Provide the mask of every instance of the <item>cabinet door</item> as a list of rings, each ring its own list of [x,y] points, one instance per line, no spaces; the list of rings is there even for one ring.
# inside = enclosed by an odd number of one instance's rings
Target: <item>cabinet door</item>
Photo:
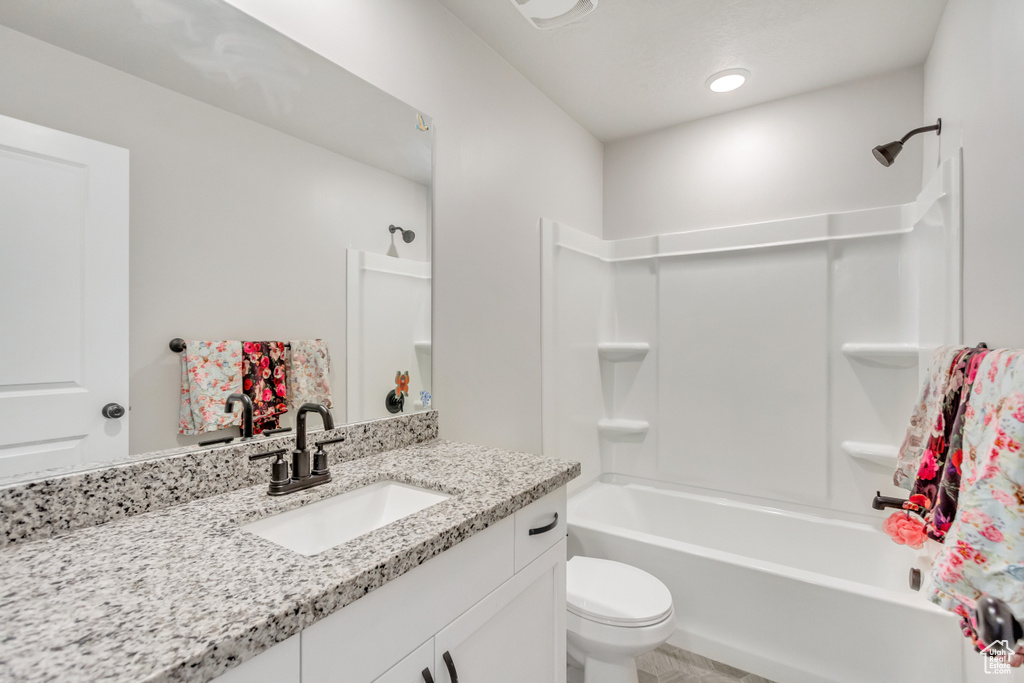
[[[564,538],[471,609],[437,634],[435,641],[434,671],[437,683],[454,683],[456,674],[458,683],[560,683],[565,680],[565,542]]]
[[[302,683],[365,683],[377,679],[445,626],[464,613],[513,576],[514,521],[510,517],[473,536],[312,625],[302,632]]]
[[[434,640],[431,638],[373,682],[376,683],[431,683],[435,680],[433,676],[434,656]]]

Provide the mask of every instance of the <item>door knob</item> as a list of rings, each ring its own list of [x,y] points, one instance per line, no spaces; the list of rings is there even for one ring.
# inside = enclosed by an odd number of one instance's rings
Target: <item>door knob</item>
[[[125,408],[117,403],[107,403],[102,409],[102,415],[106,418],[111,419],[115,419],[123,417],[125,413]]]

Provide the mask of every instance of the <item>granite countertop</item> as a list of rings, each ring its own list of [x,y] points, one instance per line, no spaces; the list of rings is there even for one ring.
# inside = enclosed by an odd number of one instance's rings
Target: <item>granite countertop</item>
[[[250,658],[570,481],[580,473],[580,465],[533,455],[445,441],[436,441],[367,456],[332,467],[332,483],[278,498],[268,496],[263,484],[0,551],[0,681],[207,681]],[[317,555],[305,557],[239,529],[242,524],[387,478],[453,494],[448,500]]]

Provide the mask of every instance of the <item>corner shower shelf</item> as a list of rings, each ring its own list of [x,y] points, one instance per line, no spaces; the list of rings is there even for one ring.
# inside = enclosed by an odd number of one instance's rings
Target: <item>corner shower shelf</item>
[[[430,355],[432,351],[432,343],[429,339],[424,341],[414,341],[414,347],[415,351],[421,353]]]
[[[598,351],[599,357],[603,360],[611,362],[642,361],[646,356],[650,349],[650,345],[645,342],[628,343],[620,342],[607,342],[598,344]]]
[[[629,441],[634,442],[643,441],[649,429],[649,422],[640,420],[614,419],[603,419],[598,421],[598,431],[600,436],[608,441],[619,442]]]
[[[898,452],[898,447],[886,444],[848,441],[843,441],[840,445],[843,450],[849,455],[854,458],[867,461],[886,466],[896,467]]]
[[[919,347],[913,344],[893,343],[844,343],[841,348],[843,354],[852,359],[869,364],[900,368],[908,368],[915,367],[918,363]]]

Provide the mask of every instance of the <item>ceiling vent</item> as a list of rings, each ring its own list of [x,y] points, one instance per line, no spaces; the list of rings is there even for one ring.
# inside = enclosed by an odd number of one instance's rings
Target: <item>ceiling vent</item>
[[[510,0],[519,11],[535,28],[544,30],[558,28],[577,21],[589,14],[596,8],[599,0]]]

